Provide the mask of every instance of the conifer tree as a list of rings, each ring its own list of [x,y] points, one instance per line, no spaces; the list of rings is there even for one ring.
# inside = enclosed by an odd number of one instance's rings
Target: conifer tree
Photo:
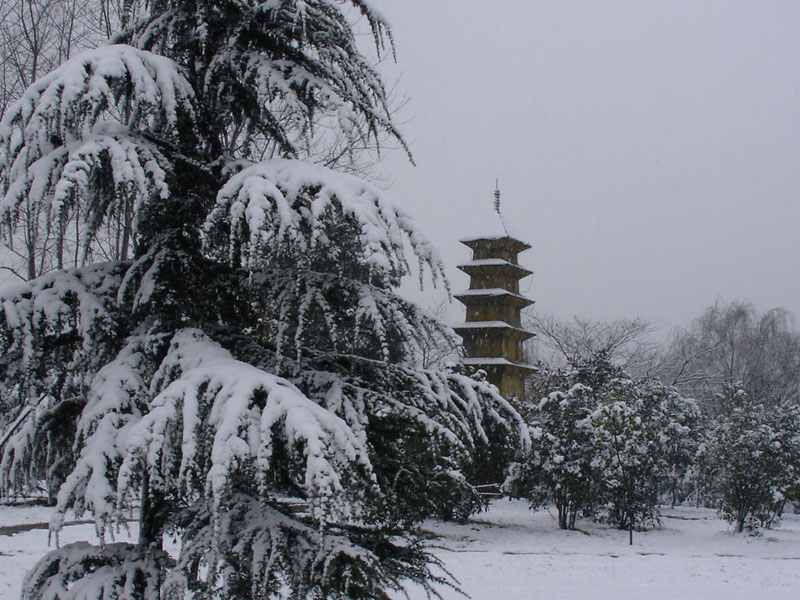
[[[23,598],[81,599],[102,598],[180,598],[384,598],[410,578],[432,591],[431,558],[407,529],[420,518],[468,505],[475,493],[465,478],[476,456],[510,457],[528,438],[520,418],[493,387],[455,372],[422,371],[410,366],[419,330],[436,325],[393,291],[414,261],[438,278],[443,271],[435,252],[407,216],[361,179],[306,162],[322,126],[337,129],[354,147],[387,134],[403,142],[391,119],[382,81],[357,48],[346,8],[364,18],[381,53],[390,31],[383,20],[366,2],[231,0],[211,3],[162,0],[127,3],[123,29],[112,45],[82,53],[32,85],[0,122],[0,222],[9,229],[25,225],[21,215],[31,209],[54,223],[78,213],[84,267],[61,270],[2,290],[0,332],[2,399],[9,416],[0,461],[0,483],[7,494],[44,480],[58,502],[52,527],[57,534],[68,510],[91,512],[101,544],[74,543],[49,553],[25,579]],[[129,225],[131,256],[91,265],[94,238],[108,220],[121,214]],[[107,535],[133,513],[139,516],[137,543],[107,543]],[[165,533],[180,539],[180,555],[171,557],[161,547]]]

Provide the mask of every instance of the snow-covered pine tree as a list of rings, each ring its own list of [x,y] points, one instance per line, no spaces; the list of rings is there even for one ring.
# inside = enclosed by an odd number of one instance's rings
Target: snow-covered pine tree
[[[354,144],[386,133],[403,142],[390,119],[383,83],[358,50],[345,8],[365,19],[381,52],[389,29],[366,2],[233,0],[211,3],[164,0],[130,4],[117,44],[81,54],[31,86],[0,123],[0,219],[6,228],[20,227],[22,212],[32,209],[57,222],[67,210],[80,215],[82,254],[89,263],[94,236],[111,215],[125,214],[131,224],[131,259],[60,271],[2,291],[0,380],[10,423],[3,437],[1,483],[7,492],[45,479],[58,498],[53,530],[57,533],[68,510],[92,512],[102,544],[73,544],[49,553],[25,579],[24,599],[153,598],[158,588],[163,598],[383,598],[410,578],[431,589],[431,558],[406,529],[418,518],[457,506],[472,492],[464,477],[478,448],[491,446],[491,459],[508,457],[527,440],[524,424],[493,387],[456,373],[414,370],[409,362],[419,327],[432,325],[421,312],[392,293],[400,278],[410,272],[407,250],[436,277],[442,272],[434,251],[409,218],[361,180],[298,160],[310,153],[318,124],[335,125]],[[105,543],[107,536],[133,512],[139,514],[138,544]],[[161,547],[165,533],[180,539],[180,555],[168,556]]]

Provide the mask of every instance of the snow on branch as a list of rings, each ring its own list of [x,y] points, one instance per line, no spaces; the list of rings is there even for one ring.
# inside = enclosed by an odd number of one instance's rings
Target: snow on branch
[[[329,410],[345,419],[353,430],[363,436],[368,420],[399,417],[414,423],[426,434],[431,445],[446,443],[453,451],[467,453],[490,442],[485,428],[501,429],[511,444],[520,452],[525,452],[530,445],[529,432],[522,418],[491,384],[449,370],[441,371],[420,370],[349,356],[351,363],[347,375],[333,371],[337,359],[317,358],[300,376],[303,388]]]
[[[286,450],[300,465],[300,479],[295,483],[306,493],[314,517],[346,520],[358,517],[346,490],[353,494],[350,478],[357,481],[360,476],[368,484],[370,477],[370,464],[364,444],[343,421],[308,399],[287,381],[233,358],[228,352],[197,330],[184,330],[175,334],[165,363],[174,372],[178,367],[182,373],[154,398],[150,410],[130,433],[118,482],[120,498],[130,490],[139,465],[144,462],[152,486],[192,496],[203,488],[217,507],[221,504],[236,472],[242,469],[254,470],[261,486],[268,486],[274,446],[280,441],[286,444]]]
[[[44,149],[54,146],[53,136],[63,143],[82,138],[101,122],[119,123],[132,130],[167,131],[176,127],[180,114],[192,115],[193,89],[180,73],[176,64],[168,58],[124,45],[110,45],[82,52],[30,86],[21,97],[5,114],[0,124],[0,137],[7,153],[3,162],[10,162],[24,146],[39,149],[40,154],[45,154]]]
[[[108,544],[98,547],[85,542],[76,542],[50,552],[42,558],[26,576],[22,586],[21,600],[91,600],[119,598],[159,598],[164,572],[175,563],[167,553],[159,549],[123,543]]]
[[[132,337],[116,358],[97,373],[78,426],[78,443],[82,450],[69,477],[58,492],[58,508],[50,524],[58,532],[68,509],[92,511],[101,540],[109,527],[120,520],[124,509],[137,501],[143,465],[151,487],[190,499],[208,496],[216,507],[223,503],[237,472],[244,470],[252,473],[266,495],[272,475],[272,452],[278,443],[297,466],[295,485],[305,493],[314,518],[346,521],[359,518],[355,489],[373,486],[365,442],[339,418],[308,399],[287,381],[238,360],[198,330],[188,329],[177,332],[157,370],[151,361],[164,341],[147,337]]]
[[[294,160],[277,159],[251,165],[229,179],[217,195],[216,205],[206,220],[205,229],[207,237],[223,227],[229,227],[227,245],[230,261],[240,262],[252,269],[258,265],[265,248],[289,244],[299,255],[323,248],[334,248],[337,242],[330,239],[327,227],[340,215],[356,228],[356,235],[366,263],[373,269],[399,277],[409,273],[404,244],[408,242],[421,267],[427,266],[435,279],[444,274],[444,268],[433,246],[417,229],[411,218],[382,198],[378,189],[360,179],[319,166]]]
[[[36,479],[37,467],[37,462],[34,458],[36,446],[37,436],[41,434],[42,425],[56,400],[51,396],[42,396],[23,406],[17,417],[7,428],[0,443],[0,494],[6,496],[23,491],[27,488],[34,487],[30,484]],[[49,451],[48,454],[56,454],[56,451]]]
[[[71,269],[45,275],[29,282],[0,287],[0,375],[16,384],[2,388],[2,402],[14,408],[20,418],[4,438],[0,453],[0,488],[7,492],[18,491],[40,478],[51,479],[50,469],[62,468],[71,455],[74,415],[80,412],[90,380],[116,350],[118,329],[117,292],[126,264],[104,263],[78,269]]]
[[[125,265],[118,263],[103,263],[79,269],[70,269],[45,275],[30,282],[8,285],[0,288],[0,349],[6,358],[17,362],[12,368],[21,372],[35,372],[53,357],[43,355],[42,343],[49,340],[77,341],[73,358],[66,367],[76,369],[79,361],[93,363],[104,358],[101,348],[110,341],[116,330],[116,294]]]
[[[339,263],[332,272],[313,271],[314,265],[304,268],[301,258],[292,268],[270,270],[252,273],[252,282],[258,286],[258,304],[274,322],[271,334],[278,355],[301,359],[302,353],[309,348],[329,348],[336,352],[374,357],[379,356],[384,360],[405,360],[422,353],[429,331],[440,335],[440,339],[455,345],[454,334],[424,310],[400,297],[391,290],[364,280],[367,268],[361,267],[362,275]]]
[[[152,372],[152,356],[164,342],[161,336],[134,336],[129,338],[116,357],[99,370],[92,380],[86,403],[77,426],[75,445],[81,452],[72,471],[58,492],[58,507],[51,521],[52,528],[57,531],[61,528],[66,510],[72,508],[79,513],[88,509],[94,514],[98,536],[103,540],[107,526],[121,517],[117,500],[116,475],[126,453],[128,434],[147,410],[151,394],[147,379],[148,372]]]
[[[51,223],[59,223],[64,217],[64,210],[80,200],[83,204],[81,212],[88,225],[82,239],[84,253],[111,206],[127,205],[134,216],[142,202],[155,197],[166,198],[168,162],[151,139],[175,136],[180,116],[191,118],[193,91],[172,60],[119,44],[84,52],[34,83],[6,113],[0,125],[0,222],[15,225],[25,213],[42,212]]]
[[[314,137],[314,129],[333,118],[350,141],[374,139],[377,145],[379,135],[385,132],[398,141],[408,151],[406,144],[392,120],[387,94],[376,68],[359,50],[351,19],[363,16],[372,34],[378,54],[383,54],[385,36],[391,41],[391,30],[379,13],[363,0],[344,2],[328,0],[286,0],[279,2],[238,2],[213,3],[188,13],[157,4],[116,38],[137,47],[169,54],[181,32],[193,29],[196,43],[216,50],[196,56],[191,67],[198,77],[193,82],[199,95],[212,104],[215,113],[254,134],[271,138],[284,156],[296,156]],[[185,58],[176,53],[178,62]]]
[[[190,511],[189,523],[176,568],[167,576],[162,589],[168,598],[184,598],[190,582],[200,571],[203,583],[218,597],[266,597],[271,594],[295,598],[351,598],[388,599],[387,590],[403,591],[405,582],[411,580],[426,589],[432,597],[440,597],[432,583],[453,586],[452,582],[444,573],[436,574],[430,567],[442,567],[441,563],[429,554],[419,541],[398,532],[354,527],[332,527],[321,529],[302,522],[247,494],[234,493],[221,509],[217,525],[208,521],[208,508],[201,506]]]

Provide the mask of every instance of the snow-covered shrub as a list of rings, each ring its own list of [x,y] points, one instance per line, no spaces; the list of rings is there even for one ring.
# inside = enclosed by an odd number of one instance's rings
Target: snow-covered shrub
[[[800,409],[795,406],[771,406],[753,403],[743,389],[732,387],[719,399],[721,411],[709,430],[698,458],[700,481],[723,517],[734,526],[736,532],[742,532],[746,526],[751,529],[771,526],[779,519],[787,499],[796,499],[800,490]]]
[[[685,476],[697,447],[697,408],[693,402],[682,397],[674,390],[648,379],[631,380],[601,353],[567,371],[543,371],[532,388],[542,398],[528,408],[526,418],[532,433],[531,450],[523,461],[513,463],[504,487],[513,496],[527,499],[533,508],[549,503],[555,504],[560,528],[573,529],[577,517],[593,515],[624,529],[644,526],[657,520],[661,496]]]
[[[131,598],[158,598],[164,581],[164,573],[174,565],[174,561],[162,549],[124,543],[111,543],[101,547],[82,542],[75,542],[50,553],[25,576],[22,588],[21,600],[121,600]]]
[[[698,403],[693,399],[685,397],[674,388],[651,383],[645,391],[654,395],[659,403],[660,418],[657,432],[669,467],[668,500],[673,507],[686,499],[693,492],[697,493],[695,477],[696,458],[705,430],[705,423]]]
[[[667,488],[670,468],[660,432],[669,415],[664,414],[660,396],[645,383],[622,378],[610,380],[603,390],[600,402],[590,417],[595,432],[596,448],[595,463],[600,465],[603,472],[603,496],[605,503],[603,519],[622,529],[632,530],[637,527],[648,525],[658,521],[658,508],[662,492]]]
[[[528,499],[532,509],[551,503],[556,506],[559,528],[574,529],[577,517],[594,514],[600,501],[601,473],[595,461],[595,436],[590,417],[596,405],[596,396],[591,388],[577,381],[576,374],[557,370],[545,373],[535,388],[547,394],[532,407],[529,422],[532,428],[531,450],[525,460],[513,464],[503,488],[512,496]]]

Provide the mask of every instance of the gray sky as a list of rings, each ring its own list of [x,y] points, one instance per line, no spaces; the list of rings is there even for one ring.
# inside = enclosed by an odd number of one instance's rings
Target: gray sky
[[[390,192],[435,240],[448,266],[454,291],[467,287],[467,278],[454,268],[470,256],[458,239],[479,229],[492,199],[495,177],[500,179],[504,211],[516,234],[535,246],[521,258],[535,273],[528,295],[537,301],[537,308],[564,318],[574,315],[606,319],[643,316],[668,327],[687,323],[717,299],[749,299],[761,310],[781,305],[800,317],[800,164],[800,3],[795,0],[570,1],[374,0],[393,26],[399,64],[384,67],[388,77],[409,100],[400,117],[418,165],[412,168],[400,153],[390,153],[382,167],[394,182]]]

